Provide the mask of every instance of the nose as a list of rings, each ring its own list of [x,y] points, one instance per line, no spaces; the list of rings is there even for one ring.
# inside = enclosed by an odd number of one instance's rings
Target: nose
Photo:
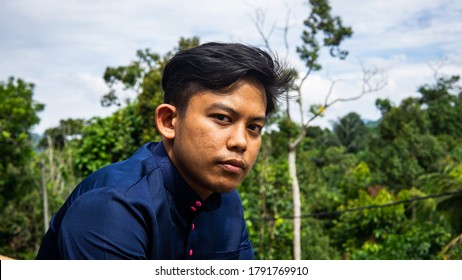
[[[227,148],[232,151],[235,151],[241,153],[245,152],[247,149],[248,141],[247,136],[247,129],[245,125],[236,125],[230,132],[230,134],[227,143]]]

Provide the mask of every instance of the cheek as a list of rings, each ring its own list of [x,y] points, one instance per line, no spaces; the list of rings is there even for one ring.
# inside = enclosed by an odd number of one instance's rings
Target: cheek
[[[256,140],[255,142],[251,144],[249,149],[248,149],[247,153],[249,157],[248,160],[250,164],[251,161],[252,165],[255,161],[259,153],[261,145],[261,140]]]
[[[215,126],[207,120],[203,120],[202,123],[198,123],[195,127],[195,129],[192,133],[191,137],[193,137],[199,146],[198,148],[204,149],[206,148],[213,149],[217,147],[217,146],[221,144],[225,137],[225,131],[221,130]]]
[[[196,120],[191,119],[184,123],[179,129],[179,133],[182,135],[183,141],[189,142],[193,143],[202,141],[207,138],[208,129],[205,126],[205,124],[203,120],[199,118],[194,119]]]
[[[220,143],[220,133],[214,128],[209,126],[204,122],[200,123],[198,119],[198,122],[189,126],[187,130],[183,131],[182,135],[182,139],[183,145],[186,141],[189,149],[189,153],[195,154],[199,159],[205,159],[205,157],[213,155],[217,153],[217,149]]]

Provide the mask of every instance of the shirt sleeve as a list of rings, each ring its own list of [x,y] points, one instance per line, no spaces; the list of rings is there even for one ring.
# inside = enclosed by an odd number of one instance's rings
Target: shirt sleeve
[[[132,201],[114,189],[106,188],[100,188],[88,192],[79,197],[68,210],[63,220],[59,234],[59,248],[64,259],[146,259],[148,254],[147,250],[148,238],[148,229],[152,228],[143,213],[143,207],[139,204]]]

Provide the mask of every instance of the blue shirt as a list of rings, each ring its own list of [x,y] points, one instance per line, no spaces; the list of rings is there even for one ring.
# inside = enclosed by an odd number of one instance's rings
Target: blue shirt
[[[242,205],[237,191],[221,194],[213,193],[205,202],[187,185],[169,159],[162,143],[147,143],[127,160],[107,166],[91,174],[78,185],[61,208],[53,217],[36,259],[253,259],[253,251],[243,217]]]

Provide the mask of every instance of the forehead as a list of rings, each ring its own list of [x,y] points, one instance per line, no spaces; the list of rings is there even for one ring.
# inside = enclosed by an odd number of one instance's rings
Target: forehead
[[[224,105],[222,107],[229,107],[237,111],[242,111],[246,113],[251,113],[255,115],[266,115],[266,111],[267,101],[264,86],[257,79],[251,78],[242,78],[227,88],[215,91],[203,91],[195,93],[191,98],[187,110],[192,109],[192,110],[203,109],[210,107],[215,107],[219,108],[220,106],[216,106],[217,104]]]

